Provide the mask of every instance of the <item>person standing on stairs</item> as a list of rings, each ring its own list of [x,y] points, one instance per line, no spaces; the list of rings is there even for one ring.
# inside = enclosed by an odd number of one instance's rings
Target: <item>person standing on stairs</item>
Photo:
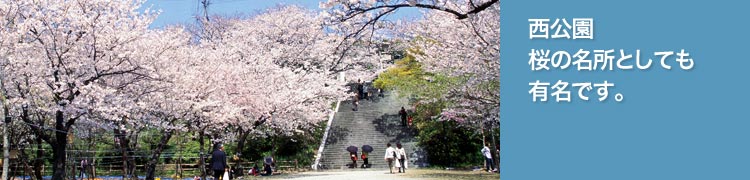
[[[356,86],[357,91],[360,99],[364,98],[364,86],[362,82],[361,83],[361,79],[358,79]]]
[[[369,168],[368,153],[363,151],[361,155],[361,159],[363,160],[362,168]]]
[[[363,89],[364,97],[365,100],[370,100],[369,97],[370,99],[369,94],[369,89],[367,85],[363,85]]]
[[[406,126],[408,113],[407,112],[403,106],[402,105],[400,112],[399,110],[399,114],[401,118],[401,120],[402,126]]]
[[[384,158],[386,162],[388,165],[390,173],[393,174],[393,162],[396,158],[397,156],[396,151],[393,147],[392,148],[390,143],[387,143],[386,145],[387,147],[385,151],[385,156]]]
[[[350,152],[350,157],[352,161],[352,162],[351,168],[355,168],[359,167],[357,165],[357,153],[355,152]]]
[[[355,111],[358,111],[359,99],[358,95],[355,95],[353,98],[352,104],[353,102],[353,109],[351,110]]]
[[[396,151],[398,155],[398,161],[400,166],[399,173],[405,173],[405,169],[407,168],[406,155],[406,153],[401,143],[397,143],[397,147]]]

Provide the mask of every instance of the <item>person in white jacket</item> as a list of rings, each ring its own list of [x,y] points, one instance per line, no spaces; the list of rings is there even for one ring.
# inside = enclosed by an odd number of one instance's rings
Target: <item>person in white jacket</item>
[[[486,167],[488,172],[498,171],[495,169],[494,168],[494,161],[493,161],[491,153],[492,151],[488,148],[489,144],[490,143],[486,143],[486,144],[481,151],[486,160]]]
[[[397,157],[398,156],[395,149],[393,147],[392,148],[390,143],[387,143],[386,145],[387,147],[384,158],[386,162],[387,163],[391,174],[393,174],[393,162]]]
[[[407,168],[407,163],[406,165],[407,158],[406,153],[404,149],[400,143],[397,143],[397,154],[398,162],[397,167],[399,167],[399,173],[405,173],[405,169]]]

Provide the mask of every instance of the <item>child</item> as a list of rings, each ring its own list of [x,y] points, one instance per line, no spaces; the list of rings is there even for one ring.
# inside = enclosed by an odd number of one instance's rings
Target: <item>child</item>
[[[259,166],[258,168],[257,164],[253,166],[249,173],[249,175],[256,176],[258,176],[260,174],[259,170]]]

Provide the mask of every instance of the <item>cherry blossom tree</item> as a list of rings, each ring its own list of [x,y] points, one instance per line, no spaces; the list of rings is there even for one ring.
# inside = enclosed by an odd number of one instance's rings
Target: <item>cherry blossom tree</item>
[[[343,37],[336,49],[340,59],[344,59],[348,55],[353,55],[359,57],[365,57],[361,53],[351,52],[353,45],[357,44],[361,44],[362,41],[370,43],[375,39],[389,39],[398,38],[404,34],[382,32],[385,30],[399,27],[397,22],[389,22],[385,20],[386,16],[395,12],[399,9],[406,8],[416,8],[424,10],[434,13],[443,13],[441,17],[448,21],[453,20],[464,20],[500,5],[498,0],[330,0],[320,3],[320,8],[325,10],[321,13],[321,17],[332,30],[339,33]],[[435,21],[428,21],[432,23],[442,23]],[[376,71],[369,74],[374,74],[379,73]],[[371,48],[366,46],[364,49]]]
[[[149,80],[128,91],[130,98],[137,105],[123,118],[129,118],[123,123],[135,123],[130,127],[136,127],[145,125],[160,131],[162,135],[151,155],[146,167],[147,179],[154,179],[156,165],[161,154],[167,144],[176,133],[189,131],[191,119],[199,118],[200,106],[205,103],[207,93],[204,88],[208,85],[202,82],[206,74],[195,70],[204,63],[194,58],[196,53],[194,48],[189,45],[191,36],[180,27],[175,27],[162,30],[152,30],[145,35],[143,48],[147,49],[142,55],[148,59],[146,63],[151,76]]]
[[[404,29],[412,36],[412,45],[416,50],[413,54],[423,63],[426,70],[462,78],[466,82],[454,88],[444,97],[455,102],[453,107],[446,109],[443,114],[445,118],[462,121],[472,119],[481,119],[472,123],[479,123],[489,121],[496,121],[499,110],[499,14],[499,4],[487,7],[483,11],[463,19],[452,18],[450,14],[438,12],[429,12],[424,19]]]
[[[348,32],[352,35],[358,35],[364,32],[368,26],[376,26],[378,21],[382,20],[383,17],[396,11],[402,8],[417,8],[441,12],[449,14],[454,18],[460,20],[465,19],[472,15],[479,13],[494,5],[498,5],[499,0],[329,0],[325,2],[320,2],[320,8],[326,10],[322,13],[328,22],[338,22],[357,27]]]
[[[252,18],[221,21],[225,26],[216,29],[223,29],[223,35],[201,42],[201,46],[206,47],[205,52],[211,52],[216,59],[211,60],[220,72],[214,71],[214,75],[221,83],[216,86],[217,90],[212,97],[223,102],[225,117],[221,120],[227,123],[216,130],[224,131],[228,125],[236,128],[236,134],[232,135],[238,144],[238,152],[243,146],[248,135],[264,135],[269,130],[282,134],[300,132],[325,119],[330,103],[345,97],[342,82],[337,81],[331,76],[330,67],[337,65],[331,59],[331,44],[335,37],[325,33],[321,23],[311,11],[295,6],[284,6],[273,8]]]
[[[396,36],[410,38],[411,46],[420,51],[415,55],[435,72],[467,77],[466,83],[445,97],[456,102],[455,110],[478,110],[467,107],[493,107],[494,89],[485,82],[500,82],[494,75],[499,64],[493,63],[497,56],[497,24],[487,24],[498,10],[494,1],[450,1],[401,1],[330,1],[322,4],[331,8],[321,14],[296,6],[279,6],[247,18],[208,18],[200,22],[201,31],[191,34],[181,26],[159,29],[147,29],[156,15],[153,11],[138,12],[145,0],[101,0],[79,1],[60,0],[38,1],[0,0],[0,46],[1,90],[7,97],[8,112],[22,121],[37,139],[52,146],[53,180],[65,179],[66,146],[73,130],[102,128],[113,133],[125,161],[132,146],[131,137],[143,130],[157,130],[161,135],[146,164],[147,179],[154,179],[157,161],[168,142],[176,133],[197,131],[201,144],[205,135],[215,142],[238,141],[238,153],[248,137],[299,134],[321,122],[330,111],[330,103],[350,97],[345,91],[345,82],[337,80],[338,73],[346,73],[364,79],[377,73],[376,63],[381,59],[378,47]],[[379,29],[394,25],[375,23],[382,15],[403,7],[403,2],[416,7],[439,10],[414,26],[404,26],[404,33],[398,35],[379,33]],[[124,177],[132,164],[126,161],[123,165]],[[330,23],[335,18],[349,23]],[[463,63],[449,63],[444,60],[467,61]],[[419,37],[433,41],[418,41]]]
[[[8,0],[1,3],[5,21],[3,35],[13,39],[2,45],[11,51],[4,57],[8,62],[3,70],[9,75],[4,76],[9,92],[14,111],[21,112],[22,119],[39,137],[53,147],[53,179],[65,179],[66,146],[68,142],[68,134],[78,121],[96,121],[88,115],[97,108],[96,103],[111,101],[113,97],[107,95],[116,92],[119,87],[108,86],[111,79],[127,78],[134,80],[146,77],[143,66],[136,60],[141,48],[137,42],[147,30],[148,26],[155,16],[149,10],[144,13],[135,12],[144,1],[71,1],[61,0],[39,1],[22,1]]]
[[[395,40],[400,40],[407,45],[406,52],[420,64],[420,69],[424,69],[427,73],[423,75],[424,80],[435,83],[445,83],[434,87],[439,89],[438,93],[421,93],[431,97],[425,97],[418,103],[429,103],[438,101],[449,102],[447,108],[443,109],[441,118],[445,120],[455,120],[464,124],[478,129],[486,123],[496,127],[499,108],[499,4],[486,1],[492,5],[482,7],[481,11],[470,13],[464,18],[456,18],[457,14],[436,10],[424,12],[424,18],[415,22],[400,22],[392,28],[400,36],[395,36]],[[463,8],[455,3],[446,2],[446,7]]]

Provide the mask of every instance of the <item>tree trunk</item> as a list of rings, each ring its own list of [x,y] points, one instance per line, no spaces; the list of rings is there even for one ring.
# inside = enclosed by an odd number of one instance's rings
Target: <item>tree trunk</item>
[[[118,129],[114,130],[115,135],[119,142],[120,149],[122,158],[122,179],[127,179],[128,173],[128,153],[127,151],[129,144],[127,136],[124,132]]]
[[[29,165],[30,160],[31,162],[30,156],[25,153],[27,152],[23,150],[19,150],[18,153],[17,161],[15,162],[19,162],[23,164],[22,171],[23,173],[21,174],[25,175],[28,174],[32,174],[32,170],[30,166]],[[19,166],[16,166],[16,171],[18,167]],[[8,179],[13,179],[9,177],[8,177]],[[11,133],[10,133],[11,135],[13,134]]]
[[[236,150],[236,154],[238,157],[235,167],[238,169],[242,169],[241,164],[242,162],[241,153],[244,148],[245,142],[247,137],[249,133],[249,131],[246,131],[241,128],[239,128],[239,134]]]
[[[128,134],[129,136],[127,137],[128,141],[127,151],[128,155],[127,166],[128,175],[130,175],[130,179],[137,180],[138,180],[138,177],[136,172],[137,166],[137,165],[134,158],[129,158],[131,157],[135,157],[135,155],[134,150],[137,149],[137,145],[139,142],[139,134],[145,129],[139,129],[133,133]],[[133,145],[133,148],[130,147],[131,143]],[[132,143],[130,139],[133,139]]]
[[[55,137],[54,144],[51,144],[53,151],[53,171],[52,180],[64,180],[66,173],[66,146],[68,142],[67,132],[68,128],[63,124],[64,120],[63,112],[58,110],[55,116]]]
[[[498,152],[500,144],[499,139],[498,141],[494,138],[497,137],[499,138],[499,126],[498,129],[498,135],[496,136],[494,132],[494,131],[495,130],[491,131],[493,144],[494,144],[493,149],[493,151],[496,156],[493,163],[495,163],[496,166],[495,166],[499,171],[500,167],[500,152]],[[493,123],[494,125],[494,122]]]
[[[206,178],[206,174],[205,170],[206,170],[205,162],[205,158],[204,151],[205,153],[204,144],[204,130],[202,129],[199,134],[200,154],[199,152],[200,158],[199,167],[201,174],[201,180],[207,179]]]
[[[147,164],[147,174],[145,179],[148,180],[154,180],[155,178],[155,170],[158,159],[167,144],[169,140],[172,136],[174,132],[174,130],[167,130],[157,146],[156,149],[153,150],[152,155],[148,163]]]
[[[31,126],[31,129],[36,138],[36,142],[37,146],[36,151],[36,156],[32,163],[33,168],[32,179],[41,180],[44,169],[44,151],[42,148],[42,142],[52,143],[49,139],[45,139],[46,135],[38,127],[35,130],[34,126]],[[33,124],[29,118],[28,112],[28,108],[22,108],[22,112],[20,117],[22,121],[29,124]]]
[[[75,161],[77,160],[73,159],[66,159],[66,162],[73,162],[70,164],[70,172],[71,173],[67,174],[67,179],[74,178],[81,173],[84,173],[82,172],[76,172],[77,168],[77,166],[81,166],[83,171],[83,168],[80,163]],[[78,152],[77,157],[82,157],[81,156]],[[67,147],[69,148],[75,148],[73,147]],[[74,156],[71,157],[75,157],[77,156],[75,155]],[[68,157],[66,158],[72,158],[70,157]],[[82,175],[81,178],[83,178]],[[74,150],[76,149],[72,149]],[[66,155],[67,156],[67,152]]]
[[[87,171],[91,174],[87,176],[90,179],[96,179],[96,153],[92,153],[92,147],[96,147],[96,140],[93,135],[91,137],[92,129],[88,129],[87,132],[88,130],[89,135],[87,135],[86,140],[87,142],[85,143],[86,147],[84,147],[85,151],[83,156],[86,157],[91,157],[86,159],[90,160],[89,161],[87,167],[87,169],[83,171],[85,172]]]
[[[34,179],[38,180],[42,180],[42,177],[43,171],[42,167],[44,163],[43,159],[44,155],[44,150],[42,150],[42,141],[41,137],[37,137],[36,140],[37,146],[36,153],[36,157],[33,162]]]
[[[9,122],[5,122],[2,127],[3,131],[3,143],[2,147],[3,153],[2,174],[0,178],[4,180],[9,178],[8,174],[10,161],[9,160],[9,149],[10,149],[8,137],[8,127]],[[4,117],[10,117],[7,106],[4,106],[3,118]],[[5,104],[5,96],[2,94],[0,94],[1,101],[0,102],[1,103]],[[0,83],[0,87],[4,87],[1,82]]]

